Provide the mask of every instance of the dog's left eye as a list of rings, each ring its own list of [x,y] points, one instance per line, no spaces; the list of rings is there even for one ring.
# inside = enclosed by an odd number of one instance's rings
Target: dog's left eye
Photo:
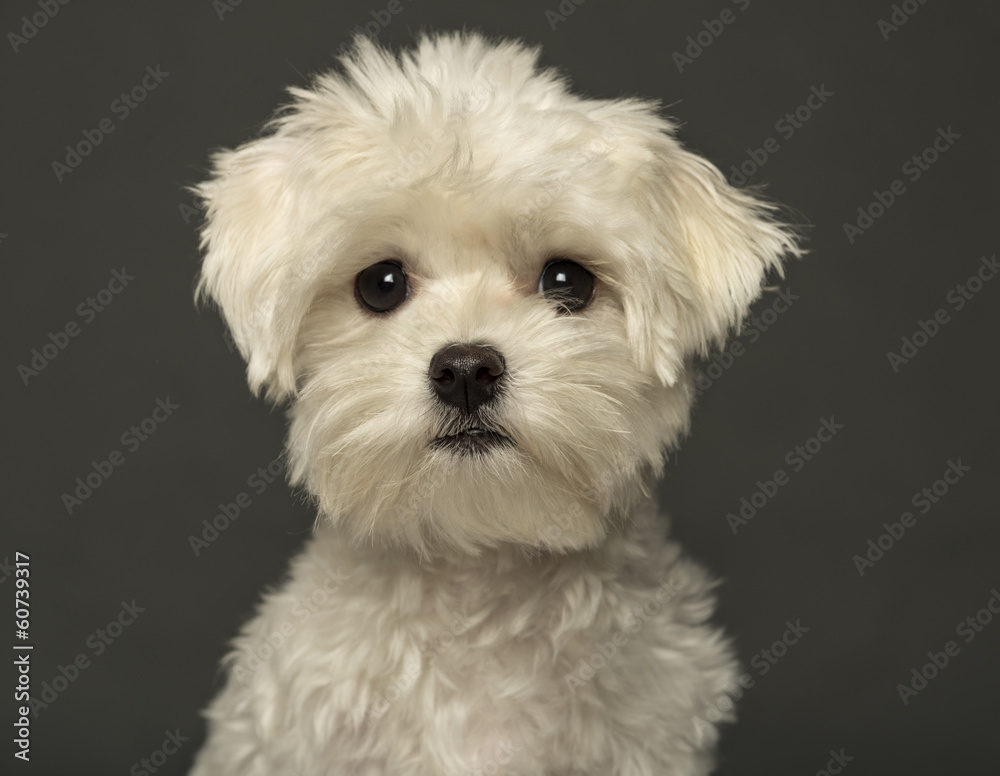
[[[572,313],[583,309],[589,304],[593,297],[595,281],[593,275],[578,263],[564,259],[555,259],[546,265],[540,278],[538,290],[544,296],[559,304],[562,312]]]
[[[407,278],[401,266],[394,262],[380,262],[361,271],[356,278],[356,295],[361,304],[371,311],[381,313],[388,312],[396,308],[406,299],[408,292],[408,283]]]

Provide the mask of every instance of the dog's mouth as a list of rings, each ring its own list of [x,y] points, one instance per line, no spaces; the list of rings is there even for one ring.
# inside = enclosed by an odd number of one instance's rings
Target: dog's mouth
[[[439,436],[431,441],[431,445],[433,449],[446,451],[461,455],[475,455],[486,454],[493,450],[514,445],[511,439],[498,431],[478,426],[474,426],[451,434]]]

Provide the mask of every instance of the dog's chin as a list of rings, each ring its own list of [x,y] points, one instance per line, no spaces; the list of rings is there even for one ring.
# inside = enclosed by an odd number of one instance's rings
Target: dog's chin
[[[452,433],[439,436],[433,439],[430,444],[431,449],[459,456],[484,456],[504,448],[514,447],[514,442],[507,436],[498,431],[481,426],[474,426]]]

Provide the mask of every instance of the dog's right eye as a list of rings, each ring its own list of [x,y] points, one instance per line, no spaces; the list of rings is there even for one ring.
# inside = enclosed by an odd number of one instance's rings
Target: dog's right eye
[[[399,306],[408,296],[408,282],[405,273],[399,264],[392,262],[380,262],[361,271],[357,276],[355,285],[357,298],[362,305],[373,312],[382,313],[388,312]]]
[[[563,313],[575,313],[586,307],[593,298],[595,284],[593,275],[578,263],[562,258],[550,261],[545,267],[540,278],[538,291],[545,297],[557,303]]]

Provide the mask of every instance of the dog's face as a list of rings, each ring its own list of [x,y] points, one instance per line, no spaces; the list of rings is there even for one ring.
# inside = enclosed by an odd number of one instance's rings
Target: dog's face
[[[767,206],[728,185],[713,166],[682,148],[650,103],[574,98],[554,74],[536,69],[536,53],[511,43],[494,46],[475,36],[442,36],[425,40],[401,61],[361,40],[344,73],[323,76],[274,121],[271,134],[216,157],[215,177],[198,189],[208,204],[202,291],[218,303],[248,364],[249,383],[277,400],[292,399],[289,452],[294,479],[316,496],[324,517],[341,523],[357,540],[470,550],[503,542],[563,550],[593,545],[630,508],[686,427],[692,392],[685,366],[691,357],[720,342],[758,294],[764,273],[795,247],[789,232],[768,218]]]

